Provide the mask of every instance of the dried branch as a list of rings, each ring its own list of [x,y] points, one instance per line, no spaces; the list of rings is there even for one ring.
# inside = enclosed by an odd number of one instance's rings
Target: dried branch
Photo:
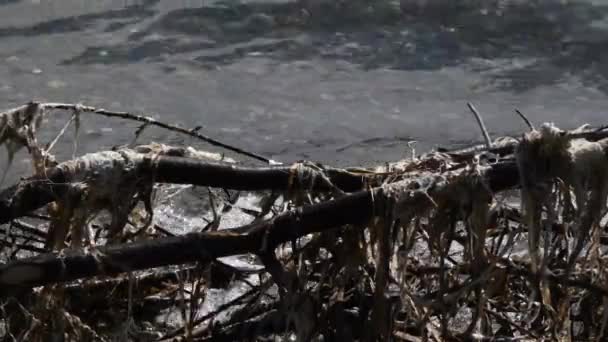
[[[38,119],[53,109],[73,110],[72,117],[59,133],[63,135],[72,121],[78,123],[80,111],[141,122],[135,138],[150,124],[196,137],[199,127],[189,130],[159,122],[148,117],[76,105],[32,103],[0,115],[0,141],[17,148],[28,147],[36,165],[36,175],[0,192],[0,223],[35,215],[33,211],[51,202],[49,214],[39,228],[18,220],[0,235],[8,258],[22,250],[40,255],[0,265],[0,299],[17,295],[24,311],[1,308],[9,332],[35,339],[51,330],[68,333],[70,337],[94,336],[107,339],[105,326],[86,311],[94,307],[110,307],[128,318],[118,322],[124,334],[144,335],[136,326],[166,307],[176,311],[175,301],[180,299],[185,328],[170,327],[165,338],[176,340],[233,340],[295,334],[299,340],[354,340],[399,338],[416,341],[515,339],[519,338],[554,339],[560,336],[589,340],[603,336],[606,324],[608,260],[599,247],[603,240],[597,223],[605,224],[605,201],[608,191],[608,138],[608,130],[584,127],[568,132],[544,124],[537,132],[527,118],[516,111],[532,131],[520,139],[497,139],[493,144],[478,111],[469,103],[484,136],[485,145],[443,153],[435,152],[373,169],[356,168],[338,169],[304,161],[291,166],[247,167],[208,161],[227,160],[201,151],[155,144],[91,154],[53,166],[40,161],[46,151],[37,147],[34,131]],[[49,253],[37,247],[48,234],[43,228],[73,225],[92,209],[126,207],[120,218],[134,226],[145,219],[130,206],[140,199],[151,214],[150,193],[132,185],[150,190],[155,183],[187,184],[228,189],[271,192],[259,210],[239,209],[234,200],[219,213],[215,208],[215,197],[210,193],[214,228],[180,236],[159,228],[167,237],[153,239],[143,233],[140,241]],[[207,290],[231,289],[234,282],[249,284],[250,291],[198,318],[202,298],[215,295]],[[232,208],[257,217],[252,223],[239,228],[216,231],[223,216]],[[521,211],[504,209],[501,191],[518,187],[537,207],[525,205]],[[265,268],[243,269],[222,263],[217,258],[243,254],[257,255]],[[141,277],[137,283],[115,275],[170,265],[188,265]],[[528,239],[532,258],[527,261],[515,261],[514,252]],[[65,204],[69,193],[76,199],[58,222],[57,206]],[[567,235],[569,228],[579,232],[573,252],[572,236]],[[183,285],[182,279],[197,279],[191,290]],[[582,245],[589,259],[575,258]],[[259,275],[261,286],[253,285],[252,274]],[[102,280],[73,281],[102,275]],[[286,199],[280,207],[275,204],[279,195]],[[41,292],[30,288],[45,285]],[[28,316],[39,320],[33,325]],[[576,324],[582,329],[568,329]]]
[[[92,107],[79,104],[57,103],[41,103],[39,104],[42,108],[49,109],[57,109],[91,113],[101,115],[108,117],[119,118],[141,122],[145,124],[159,127],[191,136],[199,139],[211,144],[257,160],[273,165],[281,164],[273,160],[267,158],[255,153],[246,151],[240,148],[226,144],[198,132],[198,130],[191,130],[177,126],[164,123],[157,120],[151,117],[142,115],[138,115],[126,112],[120,112],[110,111],[105,109]]]
[[[516,138],[512,138],[500,144],[494,144],[492,148],[488,149],[487,144],[480,144],[468,147],[450,150],[442,149],[440,150],[459,161],[464,161],[471,160],[475,155],[487,151],[502,156],[508,156],[514,154],[516,147],[520,144],[520,139]],[[577,132],[568,133],[567,136],[569,140],[580,139],[585,139],[592,142],[600,140],[608,137],[608,130],[596,129],[591,128]]]
[[[485,140],[486,146],[489,150],[492,148],[493,144],[486,127],[481,116],[475,107],[471,103],[467,103],[467,105],[470,110],[474,115],[479,126],[482,132],[483,136]]]
[[[378,213],[386,213],[384,197],[397,195],[399,199],[396,208],[419,207],[423,204],[429,206],[428,196],[442,196],[441,193],[453,192],[450,182],[445,183],[445,179],[456,177],[461,173],[453,172],[448,174],[421,178],[417,181],[428,185],[429,193],[425,191],[405,190],[416,183],[411,180],[395,183],[367,191],[360,191],[337,199],[303,207],[282,214],[268,221],[257,222],[240,228],[222,231],[190,234],[122,245],[93,248],[83,253],[47,254],[32,258],[15,261],[0,267],[0,292],[15,286],[24,286],[29,287],[74,280],[104,274],[108,275],[149,268],[199,261],[210,261],[219,257],[249,253],[258,254],[273,250],[278,245],[301,237],[311,233],[329,230],[343,225],[364,223]],[[514,164],[507,168],[496,165],[485,169],[483,173],[492,188],[496,191],[517,185]]]
[[[308,190],[309,184],[303,184],[294,176],[292,167],[286,166],[254,167],[245,167],[219,163],[213,163],[190,158],[163,156],[131,154],[132,158],[127,161],[142,175],[154,175],[154,180],[160,183],[189,184],[239,190],[287,190],[291,187],[296,188],[304,185]],[[70,166],[79,163],[82,158],[74,161],[63,163],[54,168],[47,170],[44,177],[39,176],[26,179],[0,192],[0,223],[5,223],[11,220],[25,215],[64,195],[70,187],[70,183],[78,177],[86,179],[95,176],[99,172],[95,165],[78,170]],[[327,167],[323,171],[334,186],[346,191],[356,191],[363,188],[363,177],[354,173]],[[323,191],[333,191],[328,183],[316,181],[310,190]],[[88,160],[95,160],[96,155],[83,156]],[[115,158],[122,159],[123,155],[115,152]],[[320,174],[318,170],[311,170],[311,174]]]
[[[531,122],[519,109],[515,109],[516,114],[521,118],[530,129],[532,131],[536,130],[535,129],[534,125]]]

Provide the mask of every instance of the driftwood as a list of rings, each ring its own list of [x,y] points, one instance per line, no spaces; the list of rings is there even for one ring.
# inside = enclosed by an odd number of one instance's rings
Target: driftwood
[[[142,123],[142,126],[138,129],[137,136],[148,126],[155,126],[194,137],[215,146],[270,164],[280,164],[280,163],[254,153],[221,142],[199,132],[201,128],[189,129],[161,122],[147,115],[136,114],[125,112],[118,112],[79,104],[57,103],[41,103],[33,101],[25,105],[5,112],[0,114],[0,126],[2,126],[2,119],[7,118],[15,118],[16,123],[21,124],[25,123],[31,127],[34,120],[38,122],[34,126],[40,126],[40,119],[48,112],[54,110],[65,110],[73,112],[78,121],[80,113],[89,113],[103,116],[111,118],[117,118],[134,121]],[[18,139],[24,140],[17,134],[13,134],[8,128],[5,132],[3,129],[0,133],[7,133],[7,135],[16,135]],[[20,113],[36,113],[35,115],[29,114],[23,115]],[[0,134],[0,144],[2,141],[2,134]]]
[[[257,223],[239,228],[207,233],[195,233],[179,236],[140,242],[126,245],[92,248],[86,253],[71,253],[65,250],[61,255],[49,254],[29,259],[20,260],[0,267],[0,294],[10,287],[19,286],[33,287],[58,282],[63,282],[101,275],[109,275],[136,270],[201,261],[211,261],[215,258],[248,253],[263,254],[273,250],[280,244],[314,233],[349,224],[360,224],[370,220],[374,214],[384,213],[387,209],[385,205],[385,191],[392,191],[391,186],[367,191],[361,191],[333,200],[284,213],[267,222]],[[516,167],[512,162],[488,167],[487,173],[488,181],[493,191],[500,191],[517,185]],[[433,197],[434,193],[450,191],[450,184],[440,184],[444,178],[442,174],[434,179],[423,179],[429,188],[428,193],[415,190],[403,205],[419,206],[421,202],[431,206],[428,195]],[[394,188],[404,187],[403,183],[392,183]]]
[[[197,160],[191,158],[167,156],[143,156],[133,165],[143,174],[153,176],[156,183],[188,184],[249,191],[262,190],[286,190],[291,187],[295,189],[300,188],[315,191],[332,191],[331,184],[343,191],[350,192],[362,189],[364,185],[363,176],[354,172],[333,168],[323,168],[322,173],[327,176],[330,182],[315,181],[314,177],[310,178],[311,184],[299,183],[303,178],[295,177],[297,169],[291,166],[248,167],[221,163]],[[51,202],[63,195],[76,175],[74,169],[64,168],[60,166],[46,170],[44,176],[37,176],[20,181],[19,183],[4,190],[0,194],[0,223],[6,223],[13,219],[18,218]],[[319,173],[317,169],[303,165],[300,172]],[[94,168],[90,168],[90,174],[98,171]]]
[[[248,168],[220,156],[195,150],[154,144],[91,154],[59,163],[35,140],[40,118],[53,108],[73,112],[62,133],[83,111],[145,123],[196,136],[197,132],[127,113],[112,112],[79,105],[32,103],[0,115],[0,142],[10,142],[10,152],[26,146],[34,162],[35,175],[0,192],[0,223],[9,223],[0,240],[13,258],[0,266],[0,296],[9,334],[42,341],[57,329],[73,339],[110,339],[113,333],[97,320],[84,312],[86,294],[98,293],[91,305],[115,307],[127,320],[121,334],[136,339],[153,339],[134,324],[149,320],[155,310],[175,308],[184,321],[180,326],[157,327],[154,337],[169,340],[229,340],[267,338],[280,334],[300,340],[429,340],[554,339],[601,339],[608,322],[605,257],[597,252],[606,239],[601,233],[608,165],[608,133],[604,128],[563,131],[545,123],[538,129],[519,112],[531,131],[522,137],[491,140],[478,110],[470,104],[487,143],[467,149],[434,152],[374,168],[336,168],[309,162]],[[217,230],[224,210],[231,210],[233,202],[218,213],[212,193],[208,194],[214,221],[183,236],[165,231],[169,237],[153,237],[145,232],[152,222],[150,191],[157,183],[193,185],[252,192],[269,191],[251,223],[235,228]],[[81,229],[100,208],[110,211],[109,232],[131,225],[140,232],[123,237],[126,243],[108,237],[107,244],[63,249],[65,238],[80,240]],[[250,290],[204,314],[198,312],[210,289],[237,283],[246,284]],[[264,266],[254,273],[220,263],[218,257],[252,255]],[[513,208],[503,202],[504,190],[519,189],[523,206]],[[54,229],[65,230],[51,246],[61,251],[45,252],[41,245]],[[178,271],[142,276],[137,271],[172,265]],[[515,250],[516,240],[521,236],[530,241],[525,254]],[[149,215],[145,220],[134,207],[141,201]],[[261,278],[256,282],[249,278],[253,273]],[[49,214],[33,213],[44,207]],[[122,298],[110,302],[111,293]],[[584,310],[573,309],[573,303],[578,303]],[[364,329],[342,329],[345,325]]]
[[[492,143],[490,148],[487,144],[479,144],[457,149],[451,149],[443,147],[438,149],[441,152],[447,153],[449,155],[459,161],[464,161],[473,159],[477,155],[481,153],[488,152],[501,156],[507,156],[514,153],[520,142],[520,138],[511,138],[503,141],[499,140]],[[603,126],[598,128],[593,129],[583,126],[582,128],[569,133],[569,139],[585,139],[591,141],[597,141],[608,137],[608,127]]]

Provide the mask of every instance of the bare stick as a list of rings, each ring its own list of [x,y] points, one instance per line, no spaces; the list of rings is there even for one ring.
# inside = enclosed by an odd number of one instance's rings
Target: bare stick
[[[530,129],[530,130],[534,131],[535,129],[534,125],[531,122],[519,109],[515,109],[516,115],[517,113],[520,117],[526,124]]]
[[[296,177],[297,183],[292,180],[292,166],[239,167],[220,163],[212,163],[191,158],[167,156],[160,156],[153,159],[149,156],[140,160],[137,164],[145,174],[155,173],[155,181],[161,183],[188,184],[242,190],[265,190],[304,189],[309,186]],[[61,163],[60,166],[47,169],[45,175],[24,179],[15,185],[0,191],[0,224],[6,223],[13,219],[20,217],[49,203],[65,192],[76,173],[64,168]],[[362,190],[364,183],[364,176],[338,169],[326,167],[323,171],[303,169],[316,175],[313,179],[319,179],[324,174],[329,181],[315,181],[313,191],[335,191],[334,187],[347,192]],[[98,172],[95,168],[88,168],[87,174]]]
[[[254,222],[239,228],[202,233],[192,233],[185,235],[140,241],[128,244],[97,247],[81,251],[74,250],[59,254],[55,253],[41,254],[35,257],[16,260],[0,265],[0,297],[7,295],[11,289],[35,287],[55,283],[61,283],[101,275],[113,275],[126,272],[199,261],[208,261],[227,256],[251,253],[258,254],[262,251],[273,251],[279,245],[310,234],[323,232],[346,225],[359,229],[378,213],[386,213],[388,201],[386,195],[401,190],[408,180],[345,195],[339,198],[306,206],[285,212],[266,221]],[[428,193],[421,191],[408,191],[405,200],[399,206],[407,207],[415,205],[424,210],[420,203],[429,207],[428,196],[439,198],[453,192],[459,183],[444,183],[447,173],[429,179],[426,175],[418,179],[435,184]],[[514,176],[516,172],[513,168],[499,170],[498,164],[494,164],[483,171],[492,191],[496,192],[511,188],[517,184],[517,177],[506,177],[510,180],[505,180],[504,171]],[[457,177],[455,173],[448,174]]]
[[[66,122],[64,126],[54,139],[50,142],[48,144],[46,148],[47,153],[50,153],[50,150],[54,147],[58,140],[62,137],[69,126],[75,119],[77,117],[73,114],[67,122]]]
[[[490,149],[492,148],[492,142],[488,132],[481,116],[475,107],[469,101],[467,104],[468,107],[474,115],[481,130],[484,137],[487,148]]]
[[[595,132],[601,132],[607,129],[608,127],[608,125],[603,125],[601,126],[596,129],[595,128]]]
[[[84,105],[63,103],[40,103],[40,107],[48,109],[54,109],[69,110],[92,113],[100,115],[137,121],[146,124],[161,127],[169,130],[178,132],[200,139],[215,146],[218,146],[234,152],[240,154],[259,160],[272,165],[280,164],[280,163],[255,153],[249,152],[244,150],[221,142],[198,132],[198,130],[191,130],[173,125],[170,125],[159,121],[147,116],[133,114],[126,112],[116,112]]]

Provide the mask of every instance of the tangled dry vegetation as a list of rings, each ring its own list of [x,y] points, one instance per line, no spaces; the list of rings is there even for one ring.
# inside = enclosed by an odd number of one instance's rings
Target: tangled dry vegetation
[[[0,114],[0,141],[12,157],[21,147],[29,150],[35,174],[0,192],[1,243],[4,262],[0,267],[1,330],[7,341],[102,340],[220,341],[285,339],[307,341],[393,340],[397,341],[542,340],[604,340],[608,314],[605,205],[608,187],[608,133],[604,128],[564,131],[547,123],[518,137],[493,140],[486,134],[486,144],[459,150],[432,152],[374,168],[336,168],[305,161],[286,166],[214,140],[198,132],[162,123],[147,117],[77,105],[33,102]],[[192,136],[270,164],[259,167],[246,166],[218,154],[157,144],[123,146],[59,162],[49,151],[72,124],[76,132],[85,114],[140,121],[136,137],[148,126],[157,126]],[[164,227],[155,220],[155,205],[166,196],[168,183],[209,188],[206,209],[198,215],[210,218],[207,224],[180,235],[180,227]],[[43,118],[62,112],[72,113],[57,138],[43,146],[35,138]],[[243,194],[255,194],[259,202],[255,210],[237,205]],[[223,220],[236,211],[244,224],[226,229]],[[251,257],[247,267],[234,262],[245,255]]]

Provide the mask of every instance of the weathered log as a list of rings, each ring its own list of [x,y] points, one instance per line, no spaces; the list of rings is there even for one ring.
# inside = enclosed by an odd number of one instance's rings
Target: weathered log
[[[172,157],[162,157],[149,166],[151,172],[155,172],[155,177],[158,182],[165,183],[202,185],[206,186],[248,191],[263,190],[286,190],[291,186],[295,188],[305,188],[310,185],[310,190],[321,191],[331,191],[327,183],[317,181],[310,184],[299,184],[297,177],[294,178],[294,183],[290,185],[290,179],[295,171],[292,166],[246,167],[227,164],[204,162],[195,159]],[[323,172],[329,179],[333,185],[345,192],[357,191],[363,189],[363,176],[336,168],[324,167]]]
[[[249,253],[260,254],[273,249],[280,244],[316,232],[320,232],[344,225],[365,223],[375,215],[384,215],[386,208],[386,194],[392,191],[404,191],[403,185],[398,182],[386,186],[349,194],[337,199],[299,208],[279,215],[268,221],[258,222],[239,228],[221,231],[190,234],[122,245],[117,245],[94,248],[81,252],[66,251],[59,254],[50,253],[31,258],[19,260],[0,266],[0,293],[6,294],[11,289],[22,287],[33,287],[47,284],[64,282],[101,275],[111,275],[129,271],[200,261],[210,261],[216,258]],[[493,192],[516,186],[518,182],[517,170],[514,163],[503,163],[486,168],[483,173]],[[450,190],[450,183],[445,181],[444,175],[429,175],[420,180],[430,187],[425,191],[411,191],[403,199],[399,206],[419,205],[426,202],[430,205],[429,197]]]
[[[119,245],[96,248],[83,253],[74,253],[67,251],[62,254],[47,254],[10,263],[0,267],[0,289],[15,285],[36,286],[57,282],[62,282],[99,275],[108,275],[129,271],[197,261],[208,261],[218,257],[242,254],[250,252],[256,253],[272,246],[315,231],[320,231],[345,224],[361,222],[370,217],[373,210],[371,192],[364,191],[336,200],[285,213],[268,222],[264,222],[228,231],[196,233],[124,245]]]
[[[189,158],[169,156],[159,156],[155,157],[147,156],[137,161],[137,166],[143,174],[153,174],[155,181],[160,183],[189,184],[247,191],[264,190],[286,190],[290,187],[295,188],[299,187],[319,191],[331,191],[329,183],[317,181],[306,184],[300,184],[294,174],[295,170],[290,166],[248,167]],[[76,176],[72,168],[64,168],[60,166],[47,170],[45,177],[34,177],[26,179],[0,192],[0,224],[8,222],[13,219],[20,217],[53,201],[64,193]],[[358,191],[363,188],[363,176],[335,168],[324,168],[323,172],[334,186],[346,192]],[[91,173],[97,172],[92,169]]]

